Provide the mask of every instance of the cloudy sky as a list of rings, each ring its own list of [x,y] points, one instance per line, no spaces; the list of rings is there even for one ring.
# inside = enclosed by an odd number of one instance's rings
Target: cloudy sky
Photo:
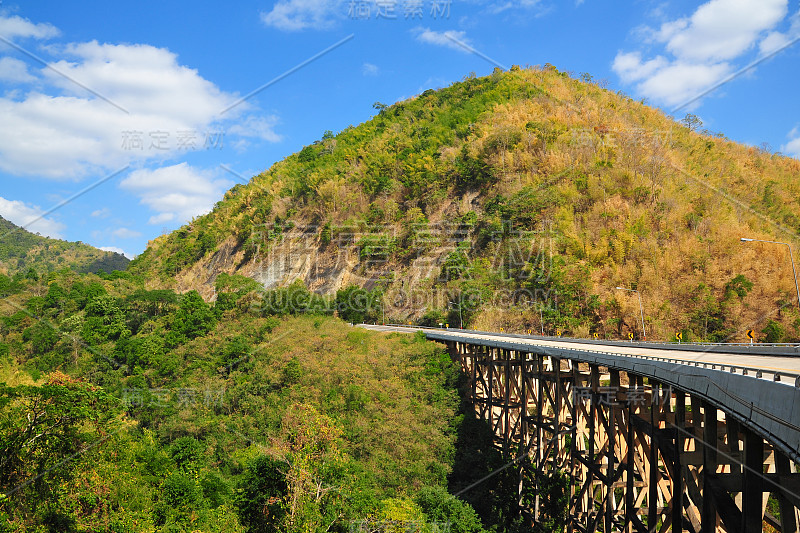
[[[460,80],[470,72],[485,76],[495,68],[550,63],[575,74],[585,73],[679,118],[690,112],[700,116],[705,127],[741,142],[800,157],[800,105],[797,97],[800,68],[800,5],[790,0],[713,0],[706,2],[632,0],[613,2],[594,0],[360,0],[289,0],[224,4],[200,2],[3,2],[0,11],[0,215],[37,233],[137,255],[149,240],[210,210],[226,190],[323,135],[369,119],[374,101],[389,103]]]

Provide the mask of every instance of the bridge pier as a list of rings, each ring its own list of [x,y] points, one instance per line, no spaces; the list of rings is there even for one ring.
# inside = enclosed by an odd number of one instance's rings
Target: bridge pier
[[[522,450],[527,464],[519,466],[519,509],[534,521],[543,518],[539,493],[528,509],[522,496],[524,487],[542,488],[541,479],[557,471],[568,478],[569,511],[566,529],[570,532],[610,531],[644,532],[690,531],[695,533],[716,531],[739,532],[770,531],[797,532],[800,501],[800,478],[796,463],[720,404],[647,374],[534,351],[521,351],[476,343],[447,341],[449,352],[468,378],[468,394],[478,416],[492,426],[496,447],[511,460]]]

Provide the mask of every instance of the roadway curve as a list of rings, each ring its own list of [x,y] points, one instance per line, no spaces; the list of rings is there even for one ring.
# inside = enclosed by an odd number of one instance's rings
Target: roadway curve
[[[365,328],[385,332],[410,332],[423,331],[428,339],[441,342],[452,341],[490,346],[523,352],[538,353],[611,367],[653,378],[705,399],[749,426],[785,452],[795,461],[800,461],[800,356],[794,355],[796,347],[759,347],[760,355],[753,355],[748,347],[736,346],[711,346],[646,343],[629,343],[610,341],[588,341],[584,339],[552,338],[449,329],[431,329],[396,326],[380,326],[360,325]]]
[[[689,351],[674,343],[668,344],[649,343],[645,345],[634,343],[591,341],[580,339],[561,338],[557,340],[535,336],[529,336],[450,329],[418,328],[395,326],[364,325],[360,327],[387,332],[410,332],[423,331],[426,335],[443,334],[455,334],[464,338],[495,342],[513,342],[538,347],[586,350],[614,355],[673,360],[687,364],[705,363],[711,365],[730,367],[731,366],[762,370],[766,378],[772,379],[776,371],[785,377],[800,376],[800,356],[793,356],[782,353],[775,355],[754,355],[747,353],[747,348],[739,345],[731,346],[731,350],[739,350],[727,353],[719,351],[726,347],[719,345],[713,345],[714,350],[702,349],[704,345],[692,345],[693,350]]]

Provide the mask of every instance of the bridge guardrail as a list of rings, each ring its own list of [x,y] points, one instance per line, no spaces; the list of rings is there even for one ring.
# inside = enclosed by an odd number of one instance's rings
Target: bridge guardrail
[[[784,384],[789,384],[800,389],[800,373],[776,371],[740,365],[714,363],[702,361],[634,354],[614,354],[606,352],[588,349],[556,347],[561,350],[572,350],[580,352],[597,354],[605,356],[622,357],[656,361],[689,366],[699,367],[711,370],[717,370],[723,372],[727,371],[745,376],[750,376],[757,379],[765,379],[771,375],[771,381]],[[515,344],[515,349],[525,351],[532,351],[533,346],[522,344]],[[471,338],[470,341],[477,344],[483,344],[480,339]],[[448,330],[447,333],[467,332],[467,330]],[[469,331],[471,333],[496,335],[491,333]],[[622,346],[630,346],[630,343],[622,343]],[[544,349],[549,349],[552,347],[540,347]],[[487,345],[492,341],[485,341]],[[435,337],[438,333],[432,333]]]
[[[622,357],[629,357],[704,368],[713,370],[726,371],[765,380],[765,376],[771,376],[772,381],[780,383],[790,383],[795,387],[800,388],[800,374],[787,372],[773,371],[749,366],[715,363],[703,361],[633,354],[617,355],[595,350],[559,347],[559,349],[570,350]],[[648,348],[655,347],[663,349],[667,347],[674,350],[686,348],[688,344],[678,344],[666,345],[654,343],[642,343],[619,341],[600,341],[559,337],[537,336],[506,333],[487,332],[478,330],[466,330],[450,328],[436,328],[417,326],[386,324],[386,326],[399,327],[428,331],[454,333],[467,333],[497,336],[519,339],[544,340],[558,342],[573,342],[583,344],[601,344],[607,346],[616,346],[629,347],[633,345]],[[703,351],[711,353],[742,354],[742,352],[729,351],[689,350],[690,351]],[[712,346],[725,347],[736,347],[736,345],[717,343]],[[743,352],[748,355],[767,355],[750,352]],[[706,346],[706,344],[695,344],[690,346]],[[789,345],[784,345],[800,348],[800,345]],[[776,355],[772,351],[768,355]],[[521,343],[520,347],[527,346]]]
[[[680,350],[700,352],[737,354],[742,355],[793,357],[800,357],[800,344],[794,343],[757,343],[753,344],[745,343],[659,343],[655,342],[593,339],[586,339],[570,337],[560,337],[522,334],[502,332],[502,333],[477,330],[471,330],[452,328],[441,328],[395,324],[384,324],[388,326],[427,330],[472,333],[526,339],[537,339],[560,342],[571,342],[583,344],[600,344],[610,346],[636,346],[664,350]]]

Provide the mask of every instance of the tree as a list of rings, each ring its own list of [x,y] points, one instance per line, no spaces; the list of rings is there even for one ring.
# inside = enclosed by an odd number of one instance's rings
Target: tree
[[[58,507],[57,495],[61,487],[68,483],[88,460],[92,451],[107,438],[110,430],[109,424],[119,411],[116,401],[103,390],[56,372],[41,386],[23,386],[11,387],[0,383],[0,487],[17,510],[28,509],[34,512],[48,508],[52,510]]]
[[[1,273],[0,274],[0,296],[4,296],[8,294],[12,285],[12,279],[7,276]]]
[[[549,147],[557,140],[560,135],[566,131],[565,127],[550,120],[542,122],[529,122],[525,124],[525,129],[536,137],[539,142],[538,148],[541,152],[542,156],[546,155]]]
[[[204,504],[200,487],[194,477],[181,470],[170,474],[164,481],[160,489],[160,500],[153,509],[154,521],[159,527],[169,523],[179,523],[187,521],[193,513],[202,508]]]
[[[332,523],[338,516],[336,508],[341,495],[340,490],[333,483],[333,478],[343,463],[343,457],[339,448],[341,430],[332,419],[321,413],[309,404],[294,404],[287,410],[282,422],[282,431],[284,436],[281,454],[288,467],[285,477],[287,487],[286,500],[286,514],[282,530],[292,532],[318,531],[322,525]]]
[[[209,332],[216,322],[213,310],[202,298],[197,291],[193,290],[183,295],[180,300],[179,308],[175,313],[170,326],[170,332],[167,336],[168,344],[175,346],[204,335]]]
[[[739,274],[726,284],[725,287],[724,299],[727,300],[733,295],[738,296],[740,300],[744,298],[753,287],[753,283],[744,276]]]
[[[45,297],[45,308],[52,308],[62,310],[67,297],[66,292],[62,289],[58,283],[52,282]]]
[[[380,303],[376,292],[372,292],[354,285],[351,285],[343,289],[338,290],[335,299],[335,307],[339,313],[339,317],[346,321],[353,323],[362,323],[370,317],[377,316],[380,309]]]
[[[75,301],[78,306],[78,309],[84,309],[89,302],[96,297],[106,294],[106,291],[102,284],[98,282],[92,282],[86,285],[80,281],[76,281],[73,285],[70,291],[69,298]]]
[[[691,131],[695,131],[701,127],[703,123],[700,118],[693,114],[689,113],[684,118],[680,120],[680,123]]]
[[[569,491],[570,479],[562,473],[558,471],[548,475],[540,475],[538,482],[538,491],[540,499],[539,519],[535,526],[535,531],[544,533],[557,532],[562,532],[566,523],[569,506]]]
[[[495,178],[493,169],[489,164],[483,154],[471,155],[465,143],[462,148],[456,160],[456,183],[462,187],[478,187],[492,182]]]
[[[447,255],[442,266],[440,276],[443,281],[448,281],[460,279],[465,277],[469,269],[469,247],[468,243],[461,242],[455,250]]]
[[[44,355],[55,347],[60,337],[59,332],[50,324],[43,321],[38,321],[30,330],[30,337],[33,355]]]
[[[237,274],[230,275],[225,273],[220,273],[215,281],[215,288],[217,292],[234,292],[243,295],[261,288],[261,284],[251,278]]]
[[[727,325],[727,308],[725,299],[721,299],[713,293],[711,287],[701,282],[695,290],[691,300],[696,307],[690,315],[690,323],[693,327],[693,330],[706,340],[713,342],[725,342],[734,331]]]
[[[288,467],[285,463],[267,456],[259,456],[251,463],[245,472],[236,492],[235,503],[241,522],[249,532],[277,531],[285,518],[286,514],[286,499],[288,488],[284,475]]]
[[[323,297],[308,290],[302,280],[296,280],[290,286],[268,291],[261,291],[258,295],[259,299],[251,305],[251,309],[265,315],[296,315],[306,313],[323,313],[328,311],[328,303]]]
[[[178,296],[172,290],[155,290],[149,291],[142,289],[136,291],[126,298],[126,305],[129,310],[134,310],[143,313],[149,318],[161,316],[174,309],[178,301]]]
[[[282,385],[290,386],[299,382],[303,374],[302,366],[297,358],[295,356],[287,362],[283,369]]]
[[[86,319],[83,329],[83,339],[91,345],[100,344],[107,341],[113,341],[131,336],[126,324],[125,316],[116,299],[109,295],[103,295],[93,298],[86,306]]]

